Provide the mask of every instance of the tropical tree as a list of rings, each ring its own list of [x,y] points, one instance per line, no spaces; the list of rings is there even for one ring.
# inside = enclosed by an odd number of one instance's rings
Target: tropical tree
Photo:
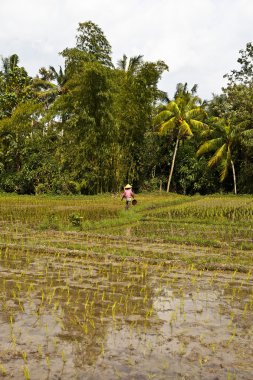
[[[111,114],[112,102],[112,69],[99,60],[95,60],[95,56],[91,53],[86,52],[73,48],[64,51],[67,80],[64,86],[65,91],[58,97],[48,112],[49,121],[52,117],[58,123],[58,129],[61,133],[61,171],[75,181],[82,181],[86,183],[87,192],[94,193],[101,191],[108,191],[112,185],[115,172],[115,166],[113,160],[113,150],[114,142],[117,138],[117,134],[115,131],[115,124]]]
[[[244,51],[242,48],[239,52],[240,56],[237,60],[237,61],[240,65],[239,69],[235,70],[232,70],[230,74],[225,74],[224,77],[228,79],[228,82],[229,86],[240,83],[246,85],[252,85],[253,77],[253,43],[246,43],[246,47]]]
[[[208,162],[208,166],[211,167],[218,166],[220,173],[220,181],[223,182],[228,175],[230,167],[232,169],[234,193],[237,194],[237,179],[235,166],[236,152],[242,140],[244,135],[247,134],[247,129],[245,128],[248,124],[247,121],[234,125],[231,120],[227,120],[222,118],[213,118],[213,127],[209,136],[214,137],[204,142],[199,148],[197,152],[197,157],[210,152],[214,152]]]
[[[100,27],[91,21],[88,21],[83,23],[79,23],[78,32],[76,36],[76,48],[87,53],[92,60],[97,61],[109,67],[113,67],[111,56],[112,52],[111,50],[111,46],[108,41]]]
[[[51,73],[52,77],[52,79],[56,81],[58,88],[59,93],[60,95],[63,91],[64,93],[64,85],[66,84],[67,80],[67,76],[64,69],[60,66],[58,72],[53,66],[49,66],[49,69]]]
[[[74,75],[82,70],[84,63],[95,62],[99,63],[110,68],[113,68],[112,60],[111,55],[112,55],[111,46],[103,32],[100,27],[91,21],[86,21],[88,22],[79,23],[76,36],[76,43],[75,47],[70,48],[66,48],[60,53],[65,60],[65,78],[70,79],[72,75]]]
[[[19,178],[24,183],[24,174],[21,178],[21,174],[23,170],[28,164],[30,157],[27,152],[34,144],[34,138],[43,129],[40,120],[42,111],[42,107],[40,103],[36,103],[32,101],[18,104],[10,117],[6,117],[0,120],[0,164],[1,172],[0,187],[6,190],[8,189],[14,191],[14,184],[18,185]]]
[[[122,59],[118,60],[117,65],[118,69],[122,70],[123,71],[128,74],[132,75],[136,75],[138,70],[143,63],[143,56],[141,55],[136,56],[128,58],[124,53]]]
[[[143,152],[146,148],[146,134],[152,130],[152,120],[154,109],[156,102],[165,100],[166,94],[158,89],[158,83],[164,71],[168,70],[168,66],[162,61],[152,62],[146,62],[141,55],[128,58],[125,54],[118,62],[117,69],[115,73],[114,113],[119,132],[119,142],[121,149],[120,153],[121,165],[121,171],[124,182],[134,183],[135,188],[138,188],[142,180],[145,165]]]
[[[211,135],[213,142],[209,141],[201,145],[201,152],[213,151],[214,155],[209,164],[211,166],[215,165],[217,158],[217,165],[219,165],[222,182],[228,174],[228,169],[231,168],[233,173],[234,188],[234,192],[237,193],[237,176],[242,190],[246,192],[251,191],[250,188],[252,181],[249,180],[253,167],[252,155],[253,135],[253,47],[252,43],[247,43],[245,50],[239,50],[240,56],[237,60],[238,64],[238,68],[223,76],[228,80],[227,86],[222,89],[224,93],[217,95],[209,102],[208,109],[209,116],[214,116],[222,119],[214,124]]]
[[[179,84],[173,101],[169,101],[167,105],[163,107],[155,118],[155,123],[159,128],[159,132],[162,134],[172,134],[175,139],[175,145],[172,160],[170,171],[167,184],[167,192],[169,192],[176,158],[178,147],[180,141],[189,138],[193,136],[194,131],[203,129],[208,126],[203,121],[206,115],[201,103],[200,98],[195,95],[196,87],[194,87],[190,93],[187,89],[187,84],[183,85]]]
[[[19,66],[19,58],[16,53],[10,56],[11,57],[2,58],[2,67],[0,71],[0,119],[6,117],[10,116],[20,102],[24,102],[32,97],[32,92],[31,88],[32,78],[28,76],[28,74],[24,68]]]

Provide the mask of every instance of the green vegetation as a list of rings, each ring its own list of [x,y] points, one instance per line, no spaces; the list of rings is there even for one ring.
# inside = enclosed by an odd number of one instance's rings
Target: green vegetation
[[[2,59],[0,70],[0,190],[10,193],[29,194],[94,194],[120,191],[125,183],[132,183],[135,191],[164,189],[182,194],[210,194],[218,192],[253,193],[252,121],[253,87],[252,64],[253,50],[250,42],[240,51],[239,68],[226,75],[228,83],[220,95],[214,95],[212,99],[202,100],[197,95],[197,84],[189,91],[186,84],[178,83],[173,99],[168,99],[167,94],[159,89],[159,82],[168,65],[164,61],[148,62],[140,55],[132,57],[123,56],[115,65],[112,61],[111,47],[102,30],[93,21],[78,23],[75,47],[67,47],[60,53],[64,59],[64,66],[57,70],[51,66],[41,68],[35,77],[30,76],[24,67],[20,66],[17,53]]]
[[[123,203],[120,199],[120,195],[115,197],[108,194],[96,196],[26,196],[4,195],[0,197],[1,222],[0,241],[2,246],[9,245],[18,249],[25,244],[26,248],[48,250],[67,249],[82,253],[94,252],[103,256],[107,254],[112,255],[118,258],[125,257],[141,258],[148,261],[161,260],[170,263],[175,261],[181,265],[187,265],[191,263],[200,268],[211,268],[220,265],[231,270],[248,271],[252,266],[252,253],[253,203],[252,196],[217,195],[205,196],[196,195],[191,197],[182,195],[158,193],[152,195],[143,193],[138,196],[138,205],[125,212]]]

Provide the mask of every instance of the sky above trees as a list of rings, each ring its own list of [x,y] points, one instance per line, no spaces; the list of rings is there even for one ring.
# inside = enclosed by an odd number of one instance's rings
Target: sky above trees
[[[100,26],[112,47],[114,65],[124,54],[128,56],[143,55],[145,60],[155,61],[162,60],[168,64],[170,71],[164,74],[159,87],[173,96],[177,82],[187,82],[190,88],[197,82],[199,96],[210,100],[212,93],[219,94],[222,86],[227,82],[222,76],[236,67],[236,62],[239,56],[239,50],[244,49],[247,42],[252,42],[252,27],[253,5],[252,0],[147,0],[88,0],[1,0],[0,28],[0,55],[5,57],[15,53],[20,57],[20,64],[24,66],[30,75],[36,75],[40,67],[51,65],[57,67],[63,64],[63,59],[58,53],[67,47],[74,47],[78,23],[90,20]]]

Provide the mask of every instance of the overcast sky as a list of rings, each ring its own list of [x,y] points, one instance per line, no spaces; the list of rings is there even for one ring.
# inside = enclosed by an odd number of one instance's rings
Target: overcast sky
[[[247,42],[253,42],[253,0],[0,0],[0,54],[3,58],[15,53],[20,57],[20,65],[24,66],[30,75],[36,75],[40,67],[52,65],[57,68],[64,63],[59,53],[65,48],[74,46],[78,23],[90,20],[98,25],[103,31],[112,47],[114,64],[125,54],[129,57],[137,55],[143,55],[145,60],[150,61],[164,60],[169,65],[169,72],[164,74],[159,87],[173,97],[177,82],[187,82],[190,89],[196,82],[198,86],[198,93],[202,98],[210,99],[213,93],[217,94],[221,92],[221,88],[226,82],[223,75],[238,67],[237,62],[239,55],[239,50],[245,48]]]

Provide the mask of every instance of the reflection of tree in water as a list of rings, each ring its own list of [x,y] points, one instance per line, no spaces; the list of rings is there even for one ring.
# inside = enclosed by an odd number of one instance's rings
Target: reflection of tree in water
[[[251,368],[252,348],[250,344],[250,336],[252,328],[252,275],[233,274],[207,273],[188,269],[180,271],[177,267],[170,267],[126,261],[110,262],[104,258],[89,255],[68,257],[60,254],[50,255],[32,254],[28,252],[3,251],[0,257],[0,333],[1,337],[0,348],[2,364],[13,369],[15,378],[21,378],[19,364],[23,354],[27,354],[28,365],[38,377],[39,366],[42,374],[39,378],[46,378],[45,358],[50,359],[50,375],[63,373],[64,378],[72,378],[72,374],[76,372],[80,378],[86,378],[86,373],[102,374],[110,378],[112,367],[122,372],[125,379],[136,378],[135,374],[143,374],[146,379],[153,369],[154,363],[166,362],[170,367],[156,368],[158,378],[167,378],[168,371],[177,373],[179,363],[185,366],[192,377],[192,360],[196,361],[197,356],[212,352],[214,359],[210,364],[219,371],[220,377],[224,377],[224,371],[217,367],[216,358],[228,361],[226,345],[231,345],[232,356],[237,351],[237,357],[244,366]],[[245,356],[240,355],[241,345],[248,346]],[[202,364],[197,373],[202,375]],[[199,340],[200,333],[206,338]]]
[[[47,346],[46,340],[60,338],[63,348],[65,344],[72,346],[72,359],[76,367],[93,364],[104,351],[108,338],[112,332],[119,331],[127,324],[134,329],[137,325],[139,331],[143,331],[156,321],[152,315],[153,306],[153,295],[150,272],[150,267],[142,263],[132,263],[128,261],[121,261],[112,263],[89,257],[69,257],[57,254],[49,256],[27,252],[11,251],[1,256],[0,264],[6,273],[6,278],[1,277],[0,284],[2,307],[5,299],[13,301],[12,306],[2,310],[1,318],[4,318],[7,324],[11,314],[17,320],[29,317],[34,331],[41,337],[45,350]],[[34,349],[39,343],[34,340]],[[48,338],[44,332],[48,329]]]
[[[0,300],[1,306],[0,310],[2,311],[1,317],[3,321],[7,321],[8,323],[10,317],[23,311],[24,303],[24,291],[27,286],[28,281],[26,275],[22,275],[30,268],[32,258],[28,259],[28,254],[30,258],[30,253],[22,252],[22,254],[17,250],[6,247],[0,251],[0,266],[1,270],[0,283]]]
[[[127,323],[134,328],[137,324],[140,329],[144,329],[150,327],[150,311],[153,303],[152,296],[153,296],[151,287],[149,283],[148,269],[146,265],[140,264],[91,262],[84,266],[77,277],[70,280],[70,295],[71,303],[67,305],[68,301],[60,304],[64,311],[63,322],[65,329],[61,336],[62,339],[72,339],[75,365],[79,367],[85,364],[92,365],[103,352],[109,330],[120,330],[123,324]]]

